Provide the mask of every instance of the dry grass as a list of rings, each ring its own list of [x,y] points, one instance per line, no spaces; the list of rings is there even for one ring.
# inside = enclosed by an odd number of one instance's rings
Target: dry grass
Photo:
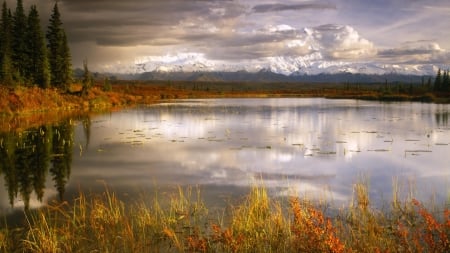
[[[359,85],[351,88],[341,84],[264,83],[250,83],[200,82],[161,82],[117,81],[110,90],[103,90],[103,83],[97,82],[83,98],[79,96],[81,84],[71,84],[68,93],[53,88],[47,89],[42,89],[35,87],[24,87],[8,88],[0,84],[0,115],[4,115],[56,111],[81,111],[103,110],[141,104],[149,104],[168,99],[211,98],[245,98],[254,97],[258,98],[275,97],[315,97],[338,98],[395,101],[415,101],[449,103],[449,93],[430,93],[420,87],[416,87],[413,92],[395,92],[382,90],[380,85],[374,84]]]
[[[355,184],[355,201],[349,207],[338,214],[328,217],[320,209],[308,201],[290,197],[287,201],[270,199],[264,187],[254,187],[242,203],[231,208],[231,212],[220,219],[210,219],[216,214],[210,214],[201,199],[199,188],[179,188],[177,193],[161,200],[157,194],[151,200],[143,199],[127,207],[114,193],[107,190],[102,194],[87,197],[82,193],[71,206],[67,203],[53,204],[27,215],[26,227],[17,229],[3,228],[0,232],[0,252],[449,252],[450,213],[447,207],[436,213],[431,213],[418,201],[414,199],[397,203],[391,210],[383,212],[373,210],[368,201],[368,186],[362,183]]]

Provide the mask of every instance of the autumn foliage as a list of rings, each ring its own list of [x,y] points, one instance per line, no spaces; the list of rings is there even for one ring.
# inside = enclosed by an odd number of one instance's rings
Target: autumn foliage
[[[217,215],[210,213],[197,194],[193,194],[192,188],[182,189],[163,201],[157,199],[140,201],[133,205],[127,206],[114,194],[107,190],[101,195],[88,196],[81,194],[70,206],[67,202],[51,204],[42,209],[27,214],[25,228],[11,228],[3,225],[0,229],[0,252],[449,252],[450,217],[448,208],[444,207],[442,212],[433,213],[428,210],[417,200],[404,201],[401,208],[382,213],[371,210],[370,206],[364,207],[356,205],[336,215],[326,215],[324,211],[307,200],[294,197],[283,200],[269,199],[265,188],[255,187],[241,204],[229,208],[230,212],[218,220],[211,218]]]

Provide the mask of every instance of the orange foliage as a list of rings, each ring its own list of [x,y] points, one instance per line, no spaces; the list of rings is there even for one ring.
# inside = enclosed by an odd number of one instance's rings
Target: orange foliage
[[[213,223],[212,228],[213,232],[212,239],[213,242],[222,245],[223,248],[226,249],[231,252],[239,252],[240,246],[244,240],[244,239],[243,235],[241,235],[235,236],[230,228],[223,230],[218,225],[214,224]]]
[[[450,216],[449,208],[444,210],[444,221],[441,223],[437,221],[430,212],[426,210],[418,200],[414,199],[413,198],[412,203],[415,207],[420,219],[412,225],[410,223],[399,221],[397,229],[397,235],[400,239],[400,243],[406,247],[406,252],[450,252],[450,242],[449,240],[450,224],[449,220]]]
[[[294,233],[296,242],[295,242],[297,249],[303,252],[345,252],[345,247],[335,235],[335,229],[332,225],[330,218],[325,219],[322,212],[308,205],[302,206],[297,198],[292,198],[290,202],[294,217],[294,222],[292,226],[292,232]]]

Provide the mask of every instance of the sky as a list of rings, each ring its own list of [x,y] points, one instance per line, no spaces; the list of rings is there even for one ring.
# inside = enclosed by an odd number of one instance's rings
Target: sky
[[[69,40],[74,67],[80,67],[84,59],[88,59],[90,70],[101,71],[132,65],[140,58],[150,56],[166,57],[189,53],[199,54],[205,59],[231,63],[258,60],[264,61],[268,57],[297,57],[323,61],[356,62],[372,62],[386,64],[434,64],[440,66],[450,66],[450,1],[446,0],[320,0],[316,1],[294,0],[270,1],[260,0],[77,0],[58,0],[64,26]],[[23,0],[26,9],[32,4],[37,4],[44,28],[55,0]],[[9,7],[15,9],[15,0],[8,0]]]

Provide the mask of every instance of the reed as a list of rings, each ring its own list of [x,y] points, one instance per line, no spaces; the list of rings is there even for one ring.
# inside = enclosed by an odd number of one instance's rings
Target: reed
[[[413,197],[403,200],[399,199],[399,185],[395,186],[391,208],[383,210],[374,209],[370,201],[368,180],[364,179],[354,184],[354,198],[348,207],[331,216],[324,213],[319,206],[310,200],[296,197],[286,198],[270,198],[265,186],[255,186],[240,204],[233,206],[219,218],[214,218],[217,214],[211,213],[202,201],[200,189],[196,187],[178,188],[175,193],[161,196],[157,193],[151,197],[144,197],[132,204],[126,205],[114,193],[107,189],[102,194],[88,195],[82,194],[72,203],[54,203],[36,211],[30,211],[26,214],[25,227],[12,229],[6,226],[0,229],[0,252],[450,252],[450,212],[447,205],[437,206],[431,211]]]

